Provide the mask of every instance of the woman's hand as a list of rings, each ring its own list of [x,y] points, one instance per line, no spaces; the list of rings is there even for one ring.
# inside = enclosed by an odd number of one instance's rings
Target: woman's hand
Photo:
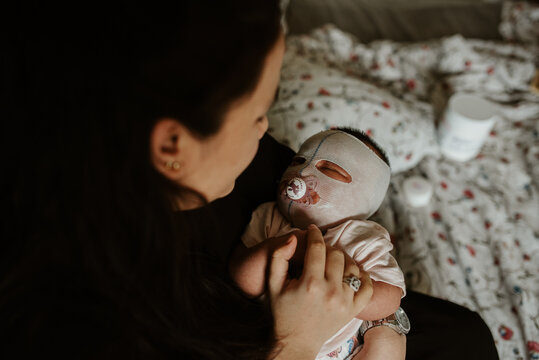
[[[276,351],[276,359],[314,359],[324,342],[346,324],[367,305],[373,293],[371,281],[367,273],[360,274],[356,264],[344,255],[342,251],[326,246],[319,228],[311,225],[307,231],[307,245],[302,276],[298,279],[288,278],[289,261],[295,253],[297,238],[292,234],[286,244],[274,251],[271,258],[269,281],[270,300],[275,321],[275,332],[279,345]],[[343,276],[356,275],[363,281],[360,289],[355,293],[343,280]]]

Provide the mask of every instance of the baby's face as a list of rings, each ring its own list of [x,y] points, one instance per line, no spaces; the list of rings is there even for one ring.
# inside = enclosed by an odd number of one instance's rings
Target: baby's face
[[[282,198],[288,198],[305,204],[308,202],[315,204],[320,200],[320,196],[316,192],[315,188],[317,184],[317,180],[315,176],[307,177],[302,177],[296,174],[293,178],[283,178],[280,183],[279,193],[285,196]],[[352,183],[352,176],[344,169],[340,166],[333,162],[325,160],[320,160],[313,166],[320,172],[319,176],[323,175],[334,180],[346,183]],[[304,156],[296,155],[289,166],[287,170],[291,168],[298,167],[305,164],[306,160]]]
[[[371,215],[378,207],[383,199],[389,183],[390,168],[366,145],[354,137],[341,131],[330,130],[317,134],[306,141],[302,146],[283,175],[279,186],[278,205],[281,212],[295,227],[306,228],[311,222],[321,227],[334,225],[351,218],[363,219]]]

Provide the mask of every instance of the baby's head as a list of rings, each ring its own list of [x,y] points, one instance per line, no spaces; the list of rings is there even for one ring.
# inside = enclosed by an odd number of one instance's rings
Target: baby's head
[[[312,223],[320,227],[335,225],[349,219],[367,219],[377,210],[384,198],[389,184],[390,174],[389,162],[383,150],[371,139],[362,132],[346,128],[340,128],[335,130],[328,130],[317,134],[306,140],[284,173],[279,186],[278,205],[281,212],[295,227],[305,228]]]

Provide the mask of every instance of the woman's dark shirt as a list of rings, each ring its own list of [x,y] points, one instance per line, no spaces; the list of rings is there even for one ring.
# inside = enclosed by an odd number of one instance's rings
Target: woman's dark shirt
[[[226,269],[230,252],[239,241],[244,230],[250,221],[252,212],[262,203],[275,200],[277,192],[278,182],[295,153],[286,146],[280,144],[267,134],[261,139],[259,149],[253,161],[237,180],[233,191],[225,197],[217,200],[202,208],[184,212],[191,224],[193,230],[199,232],[197,238],[200,243],[200,251],[209,256],[212,262],[216,262],[221,270]]]

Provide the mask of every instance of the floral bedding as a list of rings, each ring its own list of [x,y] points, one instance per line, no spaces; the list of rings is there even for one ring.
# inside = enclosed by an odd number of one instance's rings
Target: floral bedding
[[[350,126],[362,129],[383,146],[392,164],[393,176],[390,189],[382,207],[374,218],[389,230],[395,243],[397,258],[405,274],[408,288],[453,301],[480,313],[492,331],[501,359],[539,359],[539,95],[530,90],[538,59],[537,47],[532,43],[526,45],[465,39],[458,35],[422,43],[397,43],[384,40],[365,45],[330,24],[307,35],[289,37],[282,72],[280,98],[269,113],[271,135],[295,149],[314,132],[337,126]],[[437,122],[449,97],[456,92],[475,93],[489,99],[498,112],[498,119],[480,153],[475,159],[462,163],[442,157],[438,149],[436,135]],[[427,206],[415,208],[408,205],[402,191],[402,181],[413,175],[423,176],[433,187],[435,193]]]

